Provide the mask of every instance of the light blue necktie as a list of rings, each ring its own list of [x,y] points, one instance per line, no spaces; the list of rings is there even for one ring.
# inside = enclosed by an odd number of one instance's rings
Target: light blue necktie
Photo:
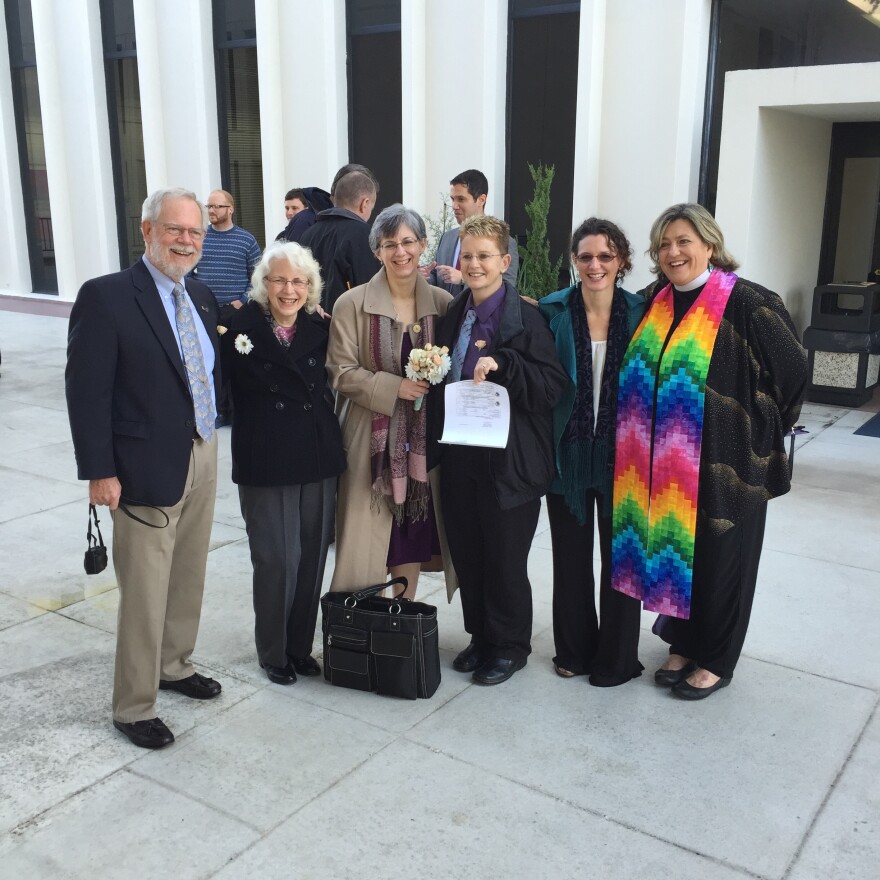
[[[471,332],[476,319],[476,314],[474,309],[469,309],[463,322],[451,358],[450,381],[455,382],[461,380],[462,369],[470,341]]]
[[[196,427],[199,435],[206,441],[210,441],[213,435],[216,415],[213,398],[205,366],[202,352],[189,303],[182,285],[178,282],[173,289],[175,304],[175,318],[186,371],[194,404]]]

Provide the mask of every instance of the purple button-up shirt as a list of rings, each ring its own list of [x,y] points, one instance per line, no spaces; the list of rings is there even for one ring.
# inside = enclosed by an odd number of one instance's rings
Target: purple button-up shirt
[[[469,293],[467,305],[463,313],[462,322],[470,309],[474,309],[476,313],[476,318],[471,331],[470,341],[462,367],[461,379],[466,380],[472,380],[475,366],[478,359],[484,355],[487,349],[499,327],[501,318],[501,306],[504,300],[507,286],[502,282],[501,288],[478,306],[474,305],[473,296]],[[480,347],[476,346],[478,341],[484,341],[487,345]]]

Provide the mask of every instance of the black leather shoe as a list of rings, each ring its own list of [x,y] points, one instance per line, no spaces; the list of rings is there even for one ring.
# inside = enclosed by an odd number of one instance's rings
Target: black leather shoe
[[[222,689],[219,682],[194,672],[191,676],[178,680],[160,680],[159,687],[164,690],[173,690],[191,698],[204,700],[213,698],[219,695]]]
[[[263,666],[268,679],[272,682],[281,685],[289,685],[295,683],[297,679],[296,673],[290,662],[286,666],[282,667],[267,665]]]
[[[477,683],[488,686],[495,685],[505,682],[526,665],[528,659],[524,657],[518,660],[514,660],[503,658],[494,658],[489,660],[473,673],[472,679]]]
[[[672,692],[681,699],[690,700],[699,700],[704,699],[716,691],[728,686],[731,682],[731,678],[721,678],[713,685],[706,687],[696,687],[688,683],[685,677],[672,687]]]
[[[175,737],[165,724],[158,717],[152,719],[128,723],[113,720],[113,726],[127,736],[134,745],[149,749],[159,749],[174,742]]]
[[[290,664],[299,675],[308,676],[317,676],[321,674],[321,668],[317,661],[311,655],[300,658],[289,657]]]
[[[452,664],[454,670],[465,673],[472,672],[478,668],[486,662],[486,658],[481,648],[472,641],[468,646],[457,655]]]
[[[677,670],[659,668],[654,675],[655,683],[660,686],[667,687],[673,687],[688,676],[697,669],[697,664],[693,661],[691,661],[683,667]]]

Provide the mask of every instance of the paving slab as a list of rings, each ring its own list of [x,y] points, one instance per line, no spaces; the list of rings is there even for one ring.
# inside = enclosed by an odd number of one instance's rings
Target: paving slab
[[[247,698],[171,752],[157,752],[138,762],[136,771],[170,788],[226,812],[262,832],[272,829],[389,743],[395,735],[296,698],[292,693],[300,684],[291,687],[266,689]]]
[[[838,432],[832,428],[824,432],[805,448],[796,454],[794,478],[797,484],[834,490],[872,498],[876,501],[880,498],[880,438],[864,437]],[[860,444],[865,447],[861,465],[857,470],[852,467],[852,451]]]
[[[501,775],[713,859],[766,876],[779,877],[793,857],[825,795],[875,705],[876,693],[755,661],[742,660],[732,687],[703,702],[686,704],[644,677],[614,690],[578,687],[584,680],[565,681],[530,664],[507,684],[489,689],[472,688],[409,732],[408,737],[479,768]],[[693,822],[682,822],[682,816],[699,816],[700,834],[695,836]]]
[[[10,464],[13,456],[20,452],[48,444],[63,442],[70,439],[70,430],[67,412],[35,405],[31,402],[17,402],[9,398],[7,367],[3,364],[3,375],[0,379],[0,399],[2,403],[3,416],[0,422],[0,460]],[[57,376],[57,368],[51,368],[53,375]]]
[[[84,496],[82,487],[68,481],[61,481],[20,471],[16,469],[0,466],[0,483],[3,487],[3,492],[0,496],[0,524],[13,520],[20,520],[47,510],[61,506]]]
[[[880,525],[880,507],[876,498],[835,490],[802,485],[796,481],[789,493],[769,502],[764,543],[764,549],[772,549],[812,559],[846,563],[851,566],[880,572],[880,543],[875,539]]]
[[[399,741],[373,757],[223,869],[216,880],[251,880],[256,877],[321,877],[348,878],[381,877],[390,880],[428,877],[432,880],[460,880],[467,877],[534,880],[572,876],[613,878],[674,877],[678,880],[741,880],[743,874],[700,856],[645,835],[638,834],[573,805],[409,742]],[[363,801],[363,792],[370,792],[368,804]]]
[[[878,685],[877,669],[880,652],[880,578],[875,571],[765,549],[761,559],[758,582],[750,625],[744,648],[745,655],[875,690]]]
[[[46,613],[45,609],[4,593],[0,593],[0,631]]]
[[[223,813],[143,777],[122,770],[62,803],[43,815],[0,840],[0,857],[4,877],[46,880],[125,880],[133,876],[194,880],[211,876],[258,837],[256,831]]]
[[[880,872],[880,762],[880,714],[876,712],[824,806],[789,876],[789,880],[852,880],[877,876]]]

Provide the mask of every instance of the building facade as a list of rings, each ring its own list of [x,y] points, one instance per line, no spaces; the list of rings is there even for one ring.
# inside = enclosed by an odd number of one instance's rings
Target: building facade
[[[431,216],[438,213],[451,176],[469,167],[481,168],[491,182],[487,211],[505,217],[521,240],[527,229],[523,205],[532,194],[528,163],[555,165],[550,224],[553,257],[564,252],[571,227],[591,213],[612,218],[627,231],[637,256],[629,287],[640,287],[652,278],[645,252],[651,221],[669,203],[698,200],[714,209],[744,275],[781,292],[801,327],[807,322],[811,291],[818,280],[845,280],[880,268],[877,206],[880,189],[880,12],[871,0],[650,0],[179,0],[5,0],[0,33],[0,294],[71,301],[84,280],[126,266],[141,253],[139,206],[147,192],[162,186],[186,186],[203,198],[220,186],[237,197],[236,221],[264,243],[284,227],[283,193],[295,186],[328,186],[337,168],[350,160],[371,166],[381,181],[380,207],[398,199]]]

